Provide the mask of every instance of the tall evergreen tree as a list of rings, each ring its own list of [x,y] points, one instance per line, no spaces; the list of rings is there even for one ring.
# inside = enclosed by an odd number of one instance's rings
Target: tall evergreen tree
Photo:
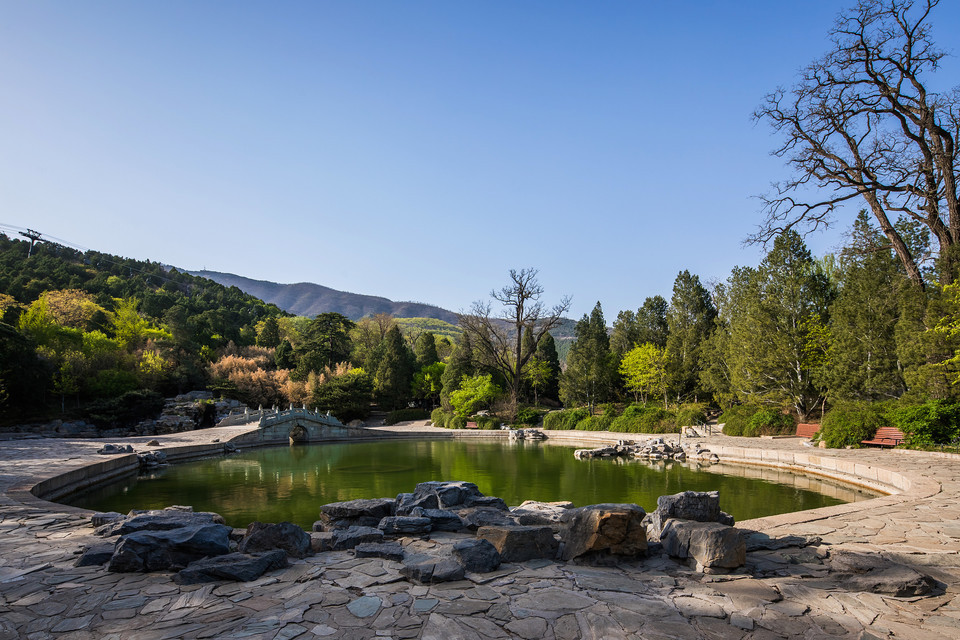
[[[382,344],[383,352],[374,375],[374,393],[378,403],[385,409],[397,409],[405,407],[412,394],[412,385],[415,367],[415,358],[406,343],[398,326],[394,325],[387,332]]]
[[[423,368],[439,361],[435,335],[431,332],[423,332],[417,339],[414,346],[414,352],[418,368]]]
[[[855,224],[850,245],[844,253],[841,286],[837,297],[830,309],[830,340],[823,380],[831,400],[878,400],[898,397],[905,392],[905,383],[899,371],[895,330],[899,320],[901,295],[905,287],[911,286],[882,233],[871,226],[865,212],[861,212]]]
[[[586,403],[592,412],[595,405],[608,399],[611,391],[615,364],[609,346],[609,337],[599,301],[589,316],[585,314],[577,324],[575,330],[576,339],[567,358],[567,368],[561,377],[560,388],[561,398],[565,404]]]
[[[815,267],[813,259],[797,232],[787,232],[775,238],[774,245],[758,269],[735,269],[729,281],[726,303],[722,305],[729,334],[726,346],[731,388],[740,400],[791,408],[804,420],[817,405],[821,397],[814,378],[822,362],[817,352],[831,296],[829,282]]]
[[[555,339],[548,333],[543,335],[537,345],[537,349],[534,357],[538,363],[545,364],[547,368],[548,373],[546,381],[542,389],[538,390],[540,399],[548,399],[558,403],[559,399],[559,382],[561,370]]]
[[[295,377],[300,380],[305,380],[310,372],[318,372],[324,369],[349,360],[352,346],[349,333],[355,326],[350,319],[338,313],[330,312],[317,315],[309,324],[304,332],[302,342],[294,349],[297,362]]]
[[[662,296],[657,295],[646,298],[642,306],[636,314],[637,334],[636,344],[650,343],[662,349],[666,347],[669,330],[667,317],[668,309],[668,303]]]
[[[700,385],[701,357],[701,346],[713,330],[716,311],[708,291],[702,286],[698,277],[685,270],[678,274],[673,287],[673,295],[667,313],[668,334],[665,341],[668,388],[677,399],[697,398],[704,393]],[[651,304],[651,319],[655,321],[655,310]]]

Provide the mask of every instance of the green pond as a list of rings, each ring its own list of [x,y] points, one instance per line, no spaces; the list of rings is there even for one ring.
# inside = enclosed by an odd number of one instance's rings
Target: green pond
[[[566,500],[580,506],[605,502],[637,503],[649,512],[655,508],[658,496],[688,490],[720,490],[721,508],[740,520],[821,507],[875,496],[807,477],[755,467],[723,464],[700,467],[694,463],[650,463],[621,459],[574,460],[573,447],[539,443],[481,442],[457,440],[384,440],[260,449],[226,457],[169,466],[158,471],[118,481],[66,499],[66,503],[94,510],[127,512],[132,509],[162,508],[171,505],[191,505],[197,510],[218,512],[233,526],[244,527],[254,520],[269,522],[291,521],[309,530],[323,504],[360,498],[389,497],[413,490],[417,483],[432,480],[463,480],[476,483],[483,494],[501,497],[511,506],[527,500],[551,501]]]

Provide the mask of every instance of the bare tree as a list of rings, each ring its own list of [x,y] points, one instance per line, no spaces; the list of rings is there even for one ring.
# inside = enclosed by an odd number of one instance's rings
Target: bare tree
[[[766,220],[748,241],[764,243],[787,229],[806,226],[811,231],[830,224],[836,206],[862,197],[914,283],[924,285],[917,256],[891,217],[901,217],[925,226],[938,242],[943,269],[941,279],[952,281],[951,248],[960,243],[960,209],[958,205],[957,177],[960,91],[940,94],[929,90],[924,76],[936,70],[944,54],[935,48],[931,38],[931,13],[940,0],[860,0],[852,10],[840,16],[832,30],[833,50],[803,70],[799,82],[790,90],[779,89],[768,95],[753,117],[766,121],[786,139],[773,153],[787,160],[796,172],[794,178],[774,185],[775,193],[764,197]]]
[[[524,368],[533,355],[535,350],[523,350],[523,334],[530,331],[535,346],[542,336],[559,325],[562,315],[569,310],[571,299],[567,296],[562,298],[560,303],[549,309],[539,300],[544,290],[536,278],[538,271],[531,268],[518,271],[510,269],[511,283],[498,291],[491,291],[490,297],[503,307],[499,315],[493,315],[491,301],[475,301],[468,314],[459,314],[459,325],[468,335],[482,363],[501,373],[510,386],[511,398],[515,406],[518,397]]]

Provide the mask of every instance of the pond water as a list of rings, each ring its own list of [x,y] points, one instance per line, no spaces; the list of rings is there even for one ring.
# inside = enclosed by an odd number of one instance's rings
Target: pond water
[[[63,500],[68,504],[100,511],[162,508],[171,505],[191,505],[197,510],[218,512],[234,527],[244,527],[254,520],[269,522],[291,521],[309,530],[323,504],[360,498],[393,497],[402,492],[411,492],[417,483],[432,480],[463,480],[476,483],[484,494],[503,498],[510,506],[529,500],[551,501],[568,500],[579,506],[607,502],[637,503],[649,512],[655,508],[658,496],[688,490],[720,490],[721,508],[740,520],[833,505],[876,496],[870,493],[785,472],[755,467],[725,464],[700,467],[694,463],[650,463],[621,459],[574,460],[573,447],[541,443],[446,440],[386,440],[258,449],[240,454],[171,466],[152,473],[115,482]]]

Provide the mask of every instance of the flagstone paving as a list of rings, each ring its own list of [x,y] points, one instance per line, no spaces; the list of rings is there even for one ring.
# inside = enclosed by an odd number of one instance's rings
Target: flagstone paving
[[[727,575],[703,575],[660,554],[612,568],[532,560],[453,583],[424,586],[403,581],[396,561],[355,558],[350,551],[317,554],[251,582],[178,586],[168,574],[113,574],[100,567],[74,568],[73,563],[83,545],[96,542],[87,512],[47,502],[23,499],[22,489],[44,479],[104,458],[94,452],[104,442],[49,439],[0,441],[0,638],[140,639],[195,638],[416,638],[441,640],[503,638],[562,640],[582,638],[703,638],[724,639],[827,638],[912,638],[932,640],[960,638],[960,458],[898,451],[865,450],[819,452],[805,447],[797,440],[759,440],[721,437],[701,439],[705,446],[728,452],[736,447],[815,454],[898,472],[911,480],[910,487],[898,495],[848,505],[737,523],[771,536],[816,535],[824,540],[820,546],[749,552],[746,570]],[[832,577],[822,559],[837,548],[880,555],[933,576],[940,584],[933,596],[902,598],[852,591]],[[227,440],[251,429],[241,425],[158,437],[163,448]],[[124,440],[145,451],[147,437]],[[433,544],[428,541],[405,541],[421,548]]]

